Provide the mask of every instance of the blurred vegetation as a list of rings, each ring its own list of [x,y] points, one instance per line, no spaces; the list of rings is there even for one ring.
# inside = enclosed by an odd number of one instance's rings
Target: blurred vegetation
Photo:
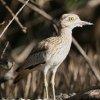
[[[65,2],[67,9],[71,11],[77,9],[81,8],[85,6],[87,2],[87,0],[82,1],[84,0],[65,0]]]
[[[85,26],[82,28],[75,28],[73,31],[73,35],[85,51],[93,63],[94,67],[100,72],[100,20],[100,4],[99,0],[30,0],[29,4],[30,3],[33,5],[35,5],[41,9],[43,9],[55,19],[59,20],[60,16],[64,13],[75,13],[79,15],[82,20],[84,20],[89,21],[94,23],[94,26]],[[15,52],[16,54],[18,53],[16,52],[23,51],[23,47],[24,47],[34,40],[34,43],[48,37],[52,36],[54,33],[54,29],[52,23],[44,18],[44,17],[35,12],[31,9],[29,7],[25,6],[24,8],[18,16],[19,20],[23,26],[27,27],[27,31],[25,34],[22,30],[16,21],[13,21],[13,22],[6,31],[0,40],[0,54],[2,55],[4,49],[6,45],[7,41],[9,41],[9,45],[6,50],[4,56],[3,54],[3,59],[5,59],[9,61],[13,61],[11,54],[15,49],[19,48],[20,50]],[[100,86],[100,83],[92,72],[84,58],[82,56],[74,45],[73,44],[69,54],[69,55],[59,68],[57,72],[56,78],[55,83],[56,81],[56,94],[58,95],[61,93],[66,93],[68,94],[76,92],[77,93],[83,90],[92,86]],[[11,80],[4,83],[0,84],[0,98],[29,98],[33,100],[37,98],[43,98],[45,95],[44,89],[43,78],[42,72],[38,71],[36,71],[31,73],[30,72],[29,76],[24,79],[15,85],[14,84],[13,85]],[[11,14],[8,11],[2,3],[0,0],[0,23],[5,22],[4,24],[0,25],[0,33],[3,33],[2,32],[8,23],[12,18]],[[14,14],[20,9],[23,4],[17,0],[4,0],[13,12]],[[1,65],[0,68],[0,77],[2,77],[10,70],[5,70],[5,67]],[[49,91],[49,95],[52,96],[52,91],[50,83]],[[51,77],[49,75],[49,82]],[[17,63],[17,66],[21,65]]]

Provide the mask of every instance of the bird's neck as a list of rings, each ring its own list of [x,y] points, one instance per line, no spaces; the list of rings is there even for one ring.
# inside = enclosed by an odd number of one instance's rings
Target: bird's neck
[[[60,32],[60,36],[64,38],[69,38],[67,37],[71,38],[72,36],[72,29],[68,28],[62,28],[58,31]]]

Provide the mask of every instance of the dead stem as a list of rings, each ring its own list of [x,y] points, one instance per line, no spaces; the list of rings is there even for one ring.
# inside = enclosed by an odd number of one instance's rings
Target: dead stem
[[[12,16],[13,18],[15,15],[8,5],[6,3],[4,0],[1,0],[2,3]],[[16,15],[15,20],[21,28],[24,33],[26,33],[27,28],[23,26],[19,20],[19,19]]]
[[[18,15],[27,4],[29,1],[30,0],[27,0],[24,4],[18,11],[13,18],[12,18],[4,29],[2,33],[0,35],[0,39],[2,37],[8,28],[14,20],[16,17],[17,15],[18,17]]]

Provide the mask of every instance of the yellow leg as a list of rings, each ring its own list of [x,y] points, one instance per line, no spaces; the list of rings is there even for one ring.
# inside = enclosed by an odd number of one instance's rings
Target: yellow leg
[[[48,89],[48,84],[47,77],[48,71],[50,67],[51,66],[46,66],[44,70],[44,83],[46,92],[46,96],[47,100],[49,100]]]
[[[55,78],[55,74],[53,73],[51,81],[53,93],[53,99],[56,100],[55,93],[55,86],[54,88],[55,84],[55,81],[54,83]]]
[[[57,66],[52,70],[53,74],[52,72],[52,77],[51,81],[53,93],[53,99],[56,100],[55,89],[55,81],[54,83],[55,79],[55,76],[58,66]]]
[[[46,94],[47,98],[46,96],[47,100],[49,100],[48,91],[48,84],[46,76],[46,73],[44,76],[44,83],[46,91]]]

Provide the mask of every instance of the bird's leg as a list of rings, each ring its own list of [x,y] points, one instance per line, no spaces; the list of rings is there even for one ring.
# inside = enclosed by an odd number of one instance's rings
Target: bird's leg
[[[54,100],[56,100],[55,97],[55,86],[54,88],[55,84],[55,81],[54,83],[55,78],[55,74],[53,74],[52,77],[51,81],[53,93],[53,96]]]
[[[47,79],[45,74],[44,79],[45,88],[46,90],[47,100],[49,100],[48,97],[49,99],[48,92],[48,84]]]
[[[44,71],[44,83],[46,91],[47,100],[49,100],[48,89],[48,85],[47,78],[47,74],[48,70],[46,68]]]
[[[55,81],[54,83],[55,79],[55,75],[58,67],[55,67],[52,71],[52,76],[51,81],[53,93],[53,96],[54,100],[56,100],[55,91]]]

